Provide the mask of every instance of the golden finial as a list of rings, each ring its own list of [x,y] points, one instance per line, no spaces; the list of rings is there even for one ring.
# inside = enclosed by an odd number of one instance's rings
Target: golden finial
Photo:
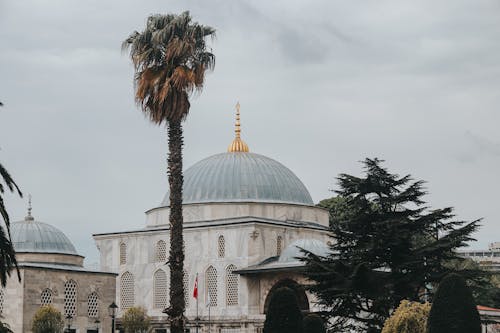
[[[237,102],[236,107],[236,112],[235,133],[235,138],[231,144],[228,148],[228,152],[247,152],[250,150],[249,149],[246,143],[241,140],[240,115],[240,106],[239,102]]]

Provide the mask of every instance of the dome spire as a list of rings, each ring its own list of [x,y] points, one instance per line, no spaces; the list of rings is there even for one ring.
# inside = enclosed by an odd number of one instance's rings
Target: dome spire
[[[240,120],[240,106],[239,102],[237,102],[236,107],[236,112],[235,133],[235,138],[231,144],[228,148],[228,152],[248,152],[249,150],[248,146],[241,138],[240,133],[241,135]]]
[[[33,221],[34,219],[31,213],[32,211],[32,203],[31,201],[32,197],[30,193],[28,196],[28,214],[25,218],[25,221]]]

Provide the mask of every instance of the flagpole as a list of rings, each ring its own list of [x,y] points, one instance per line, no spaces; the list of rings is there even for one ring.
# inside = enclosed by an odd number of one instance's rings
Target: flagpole
[[[196,333],[198,333],[199,321],[199,305],[198,307],[199,303],[198,300],[199,298],[197,294],[196,301]],[[198,272],[196,275],[196,283],[198,280]]]

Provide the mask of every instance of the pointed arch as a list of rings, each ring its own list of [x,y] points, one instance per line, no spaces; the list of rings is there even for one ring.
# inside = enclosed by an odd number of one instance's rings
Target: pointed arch
[[[160,240],[156,243],[155,254],[155,261],[158,262],[164,262],[166,261],[166,257],[167,249],[166,242],[162,240]]]
[[[226,244],[225,239],[223,235],[220,235],[218,238],[218,256],[219,258],[223,258],[225,257],[225,253],[226,251],[225,246]]]
[[[93,292],[88,295],[87,306],[87,313],[89,318],[98,318],[99,316],[99,298],[97,292]]]
[[[276,255],[279,256],[280,256],[283,248],[283,239],[281,235],[279,235],[277,236],[276,247]]]
[[[119,257],[120,265],[123,265],[127,263],[127,247],[126,243],[122,241],[119,246]]]
[[[66,316],[70,316],[74,317],[77,311],[77,284],[74,280],[70,279],[71,280],[66,281],[64,285],[64,315]]]
[[[123,273],[120,279],[120,306],[122,310],[125,310],[133,306],[134,306],[135,302],[134,277],[131,273],[127,271],[127,272]]]
[[[47,288],[43,290],[40,296],[41,306],[48,305],[52,304],[52,300],[53,294],[52,290],[48,288]]]
[[[163,309],[167,308],[168,304],[167,279],[167,275],[165,271],[159,268],[153,275],[153,308],[158,309]]]
[[[218,293],[217,292],[217,271],[213,266],[209,266],[206,271],[205,274],[205,295],[206,303],[213,307],[217,306]]]
[[[236,265],[231,264],[226,267],[226,305],[229,306],[238,305],[239,301],[239,276],[232,272],[236,270]]]

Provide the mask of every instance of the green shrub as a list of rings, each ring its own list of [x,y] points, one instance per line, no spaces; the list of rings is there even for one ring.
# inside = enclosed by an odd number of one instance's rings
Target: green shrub
[[[32,329],[33,333],[61,333],[64,326],[64,322],[62,314],[56,309],[52,305],[47,305],[39,308],[35,314],[33,318],[32,325]]]
[[[145,309],[141,307],[131,307],[125,312],[122,318],[122,325],[125,330],[125,333],[139,333],[148,332],[150,325],[150,319],[147,315]]]
[[[303,320],[303,333],[326,333],[326,328],[323,319],[318,315],[313,313],[309,313],[311,314],[306,315]]]
[[[290,288],[284,287],[282,288],[278,288],[271,297],[264,325],[264,329],[263,333],[302,333],[302,314],[298,305],[295,293]]]
[[[382,333],[426,333],[426,325],[430,310],[431,307],[429,303],[425,303],[425,304],[403,300],[391,316],[385,321]]]
[[[457,274],[448,274],[441,282],[435,294],[427,324],[428,333],[481,333],[481,327],[480,318],[471,291],[467,286],[463,277]]]

